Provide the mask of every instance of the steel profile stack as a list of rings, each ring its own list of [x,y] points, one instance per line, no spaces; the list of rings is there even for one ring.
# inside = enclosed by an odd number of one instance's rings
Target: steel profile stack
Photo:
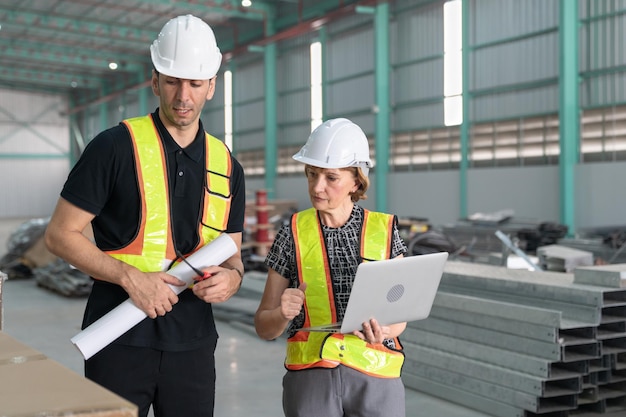
[[[606,413],[617,411],[626,414],[626,290],[625,285],[626,265],[594,266],[578,268],[572,273],[514,270],[498,266],[450,261],[446,266],[438,294],[429,319],[410,323],[402,338],[407,357],[402,377],[408,387],[450,400],[498,417],[563,416]]]

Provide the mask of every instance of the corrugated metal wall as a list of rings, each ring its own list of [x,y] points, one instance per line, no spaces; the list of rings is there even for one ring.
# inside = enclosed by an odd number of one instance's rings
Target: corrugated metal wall
[[[493,124],[493,146],[498,147],[498,121],[519,120],[519,126],[526,126],[524,118],[534,115],[558,118],[559,102],[559,0],[468,0],[470,13],[470,118],[473,124]],[[373,136],[376,121],[374,23],[373,14],[363,13],[328,23],[322,32],[314,32],[277,43],[277,142],[279,158],[287,158],[293,149],[304,143],[310,130],[309,72],[309,43],[318,37],[323,42],[325,54],[324,69],[325,117],[349,117],[364,128],[368,135]],[[392,136],[443,128],[443,0],[398,0],[391,3],[390,42],[391,71],[390,82]],[[620,117],[612,107],[626,104],[626,52],[622,44],[626,34],[626,0],[607,1],[579,0],[580,37],[579,48],[581,83],[581,110],[609,107],[608,113],[596,123],[605,123],[605,118],[614,118],[612,132],[595,126],[593,135],[620,135]],[[264,52],[250,52],[236,57],[229,65],[233,72],[234,148],[240,154],[253,153],[249,160],[256,164],[255,174],[263,174],[266,122]],[[458,209],[458,173],[454,166],[443,165],[450,172],[391,172],[386,192],[389,197],[388,207],[401,213],[432,217],[436,222],[453,221]],[[75,116],[85,142],[105,128],[118,123],[122,119],[140,114],[138,93],[135,89],[104,104],[95,105]],[[518,213],[533,215],[542,212],[547,219],[558,220],[558,205],[550,197],[556,195],[552,180],[538,185],[533,195],[515,197]],[[503,209],[501,196],[480,195],[484,177],[495,174],[487,169],[472,171],[468,174],[469,212]],[[220,72],[215,98],[206,105],[203,120],[212,134],[223,138],[223,78]],[[603,222],[583,197],[577,197],[581,204],[579,224],[587,226]],[[538,177],[531,167],[511,167],[511,177],[524,181]],[[598,191],[598,181],[594,181],[593,195],[604,201],[614,201],[613,191],[607,186]],[[550,165],[551,178],[558,178],[555,154],[546,158],[537,158],[538,164]],[[436,143],[426,134],[423,144],[415,148],[417,153],[442,152],[429,147]],[[279,178],[277,198],[290,198],[294,187],[281,187]],[[447,145],[450,163],[458,163],[458,146]],[[152,111],[159,101],[148,91],[148,111]],[[421,184],[419,193],[405,193],[407,185]],[[548,120],[544,127],[554,142],[554,129]],[[603,215],[614,222],[621,216],[617,207],[614,215]],[[447,140],[458,141],[458,133],[450,132]],[[608,152],[608,146],[599,141],[599,152]],[[447,190],[450,198],[442,198],[437,189]],[[545,140],[536,146],[553,146]],[[510,184],[504,183],[498,189],[507,190]],[[251,176],[252,184],[263,179]],[[516,146],[507,142],[508,149]]]
[[[374,58],[372,17],[357,15],[329,25],[324,66],[325,70],[325,83],[324,92],[326,105],[325,110],[325,118],[347,117],[360,126],[368,136],[374,133],[374,113],[375,97]]]
[[[581,91],[581,105],[586,108],[626,103],[626,77],[623,72],[626,65],[626,50],[623,43],[626,38],[626,1],[622,0],[608,1],[599,1],[585,0],[579,2],[579,17],[582,21],[580,41],[580,69],[582,78]]]
[[[521,2],[513,0],[491,0],[487,1],[473,1],[470,15],[471,79],[469,88],[473,96],[471,117],[473,122],[556,112],[559,106],[558,91],[559,47],[558,30],[559,8],[559,0],[530,0]]]
[[[264,89],[264,66],[261,54],[254,59],[244,62],[238,63],[233,71],[233,105],[234,135],[236,138],[236,148],[241,151],[250,150],[255,150],[264,147],[264,128],[265,124]]]
[[[442,2],[438,2],[418,8],[410,1],[398,1],[390,42],[390,52],[393,70],[391,98],[393,109],[393,130],[400,132],[444,126],[443,100],[443,11]]]
[[[313,34],[307,34],[282,44],[277,63],[277,78],[278,100],[277,110],[278,130],[277,143],[279,147],[299,146],[303,145],[303,138],[307,137],[310,132],[311,120],[311,101],[310,88],[311,84],[310,55],[310,44],[314,39]]]

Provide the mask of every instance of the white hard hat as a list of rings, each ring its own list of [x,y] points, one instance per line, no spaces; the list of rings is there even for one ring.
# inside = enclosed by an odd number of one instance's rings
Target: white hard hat
[[[184,79],[197,80],[205,80],[213,78],[217,73],[221,64],[222,56],[216,42],[215,36],[210,26],[200,19],[192,15],[184,15],[171,19],[164,25],[157,38],[150,47],[152,61],[155,68],[158,72],[168,76]]]
[[[360,167],[366,177],[372,164],[369,155],[369,146],[366,136],[360,127],[344,117],[326,121],[313,130],[304,146],[293,156],[294,160],[317,167],[328,168]]]

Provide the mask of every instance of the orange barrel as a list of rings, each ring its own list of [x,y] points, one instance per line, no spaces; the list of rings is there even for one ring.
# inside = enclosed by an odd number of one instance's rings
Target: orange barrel
[[[269,230],[270,226],[269,221],[269,207],[267,204],[267,190],[256,190],[256,204],[257,224],[256,241],[258,242],[265,243],[269,241]]]

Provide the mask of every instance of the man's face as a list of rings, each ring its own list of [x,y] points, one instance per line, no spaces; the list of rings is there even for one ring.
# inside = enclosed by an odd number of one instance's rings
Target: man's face
[[[160,105],[160,110],[164,118],[163,122],[179,129],[183,130],[189,127],[196,128],[201,113],[205,103],[212,98],[215,90],[216,77],[209,80],[193,80],[181,79],[160,74],[153,73],[152,82],[152,86],[154,94],[159,97]]]

